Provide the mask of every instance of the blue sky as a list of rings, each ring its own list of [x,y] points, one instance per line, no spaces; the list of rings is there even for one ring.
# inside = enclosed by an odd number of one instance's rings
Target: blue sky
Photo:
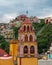
[[[17,16],[21,14],[26,14],[27,9],[28,11],[28,16],[36,16],[40,18],[48,17],[52,17],[52,0],[0,0],[0,23],[3,22],[9,22],[9,20],[11,20]]]

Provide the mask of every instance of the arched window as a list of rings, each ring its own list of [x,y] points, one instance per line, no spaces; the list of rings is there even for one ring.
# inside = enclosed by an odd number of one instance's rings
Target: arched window
[[[24,53],[28,53],[28,47],[26,45],[24,48]]]
[[[31,46],[30,49],[30,53],[34,53],[34,46]]]
[[[29,26],[27,26],[27,33],[29,30]]]
[[[28,37],[29,36],[25,35],[25,41],[28,41]]]
[[[29,38],[30,40],[31,43],[33,40],[33,38],[31,34]]]
[[[46,21],[46,24],[48,24],[48,18]]]
[[[48,22],[48,19],[45,21]]]
[[[26,31],[26,26],[24,26],[24,31]]]

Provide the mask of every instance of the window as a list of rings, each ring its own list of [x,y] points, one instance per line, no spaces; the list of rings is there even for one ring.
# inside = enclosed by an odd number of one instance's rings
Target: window
[[[31,46],[30,49],[30,53],[34,53],[34,46]]]
[[[27,26],[27,33],[29,30],[29,26]]]
[[[45,21],[48,22],[48,19]]]
[[[46,25],[48,22],[48,20],[46,20]]]
[[[29,38],[30,40],[31,43],[33,40],[33,38],[31,34]]]
[[[24,48],[24,53],[28,53],[28,47],[26,45]]]
[[[26,30],[26,26],[24,26],[24,33]]]
[[[28,41],[28,37],[29,36],[25,35],[25,41]]]

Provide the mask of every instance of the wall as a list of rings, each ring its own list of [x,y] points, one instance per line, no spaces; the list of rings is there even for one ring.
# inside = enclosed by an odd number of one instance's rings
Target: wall
[[[18,58],[18,65],[38,65],[38,59],[36,58],[20,58],[22,59]]]

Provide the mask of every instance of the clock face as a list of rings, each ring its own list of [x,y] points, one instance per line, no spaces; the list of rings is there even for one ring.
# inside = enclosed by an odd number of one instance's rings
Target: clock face
[[[19,21],[17,21],[15,27],[20,27],[21,26],[21,22]]]

